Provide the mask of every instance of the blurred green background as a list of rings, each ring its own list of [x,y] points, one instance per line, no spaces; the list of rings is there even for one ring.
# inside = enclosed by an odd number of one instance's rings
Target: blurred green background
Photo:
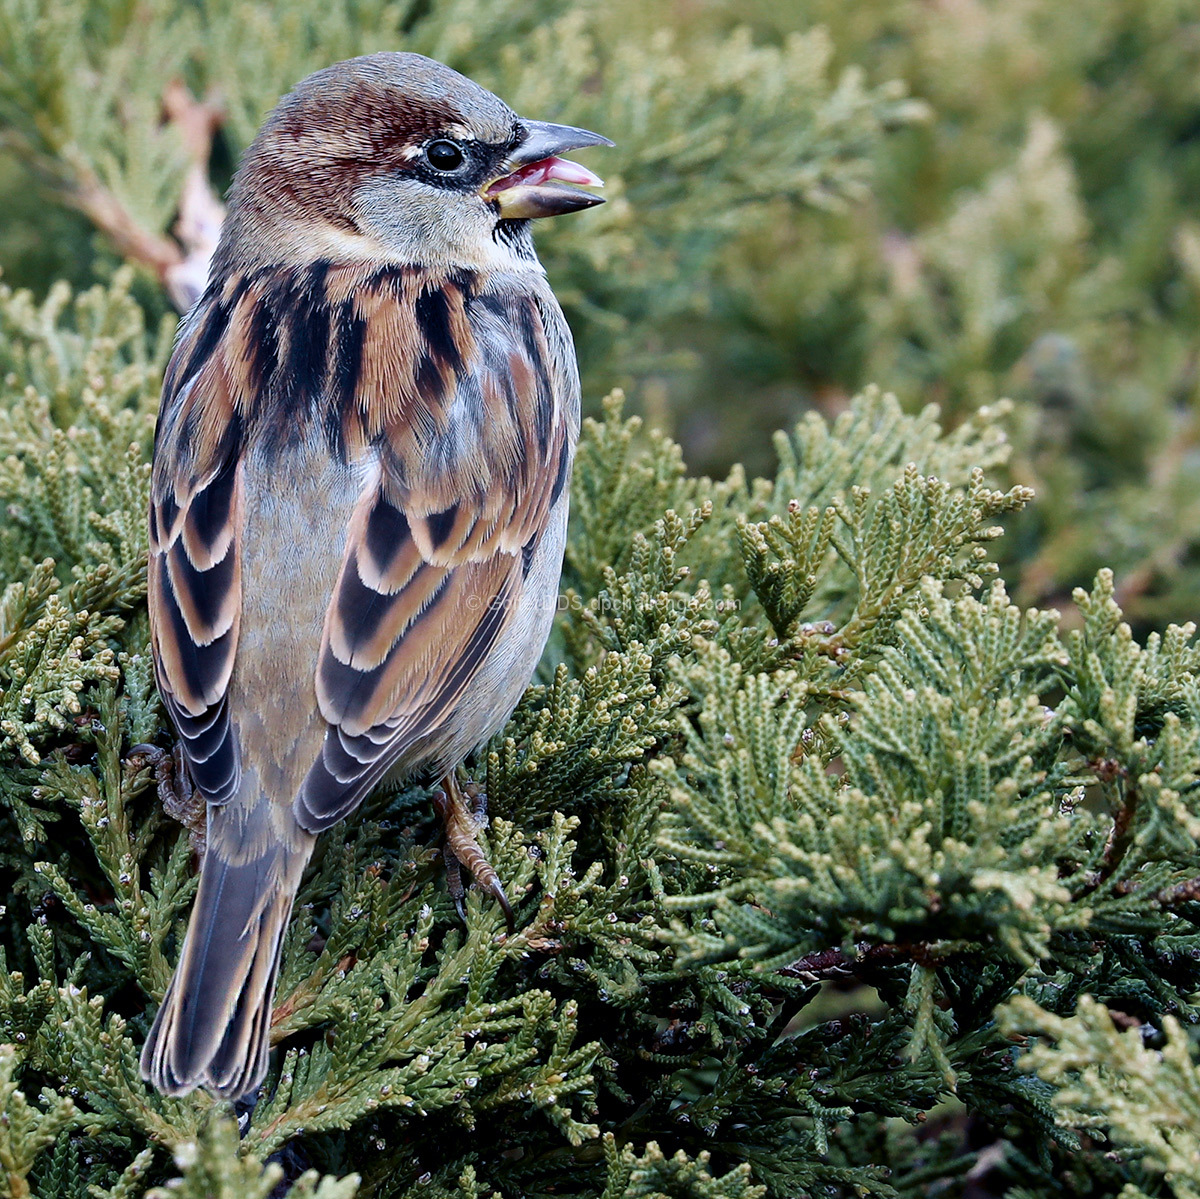
[[[611,136],[618,147],[586,156],[608,182],[609,204],[538,230],[540,250],[576,333],[589,409],[612,387],[681,442],[692,469],[721,475],[739,460],[753,473],[771,466],[770,433],[812,407],[831,414],[869,382],[895,392],[910,410],[935,402],[950,425],[975,408],[1012,396],[1013,479],[1035,486],[1039,499],[1005,538],[1004,574],[1022,604],[1055,605],[1103,564],[1117,569],[1124,610],[1138,624],[1190,618],[1200,589],[1200,337],[1200,3],[1187,0],[712,0],[575,2],[303,0],[281,5],[210,0],[0,0],[0,264],[6,284],[43,294],[60,277],[80,287],[108,278],[125,256],[144,260],[137,295],[155,320],[171,313],[160,277],[120,232],[134,230],[170,247],[189,166],[222,192],[264,113],[295,80],[332,60],[378,49],[417,49],[467,72],[529,116],[581,124]],[[163,97],[181,82],[211,120],[213,139],[198,149]]]

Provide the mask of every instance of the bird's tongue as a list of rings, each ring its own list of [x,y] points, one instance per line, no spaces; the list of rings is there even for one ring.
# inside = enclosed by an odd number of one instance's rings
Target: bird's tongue
[[[582,165],[557,157],[550,157],[523,166],[516,171],[493,182],[488,189],[489,195],[517,186],[535,186],[552,181],[556,181],[587,186],[602,186],[603,182],[599,177]]]

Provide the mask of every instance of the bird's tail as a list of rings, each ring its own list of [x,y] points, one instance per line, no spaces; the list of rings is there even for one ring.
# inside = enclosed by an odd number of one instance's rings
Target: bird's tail
[[[273,997],[284,937],[301,876],[311,850],[311,837],[292,847],[276,838],[254,838],[249,853],[243,840],[236,855],[229,853],[222,837],[214,837],[213,823],[237,817],[226,808],[210,808],[209,836],[198,891],[180,958],[141,1055],[141,1075],[166,1095],[183,1095],[202,1085],[221,1097],[235,1100],[255,1090],[267,1072]]]

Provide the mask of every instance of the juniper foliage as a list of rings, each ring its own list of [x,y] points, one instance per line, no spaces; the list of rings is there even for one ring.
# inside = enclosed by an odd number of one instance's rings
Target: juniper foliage
[[[1027,488],[989,483],[1006,461],[1011,410],[1002,404],[945,433],[932,409],[908,417],[894,398],[870,390],[831,425],[812,415],[778,438],[775,477],[694,478],[670,439],[644,436],[616,395],[583,431],[559,625],[542,672],[508,727],[465,765],[491,796],[490,852],[517,906],[517,932],[472,891],[461,922],[446,891],[425,787],[380,793],[358,819],[323,838],[289,930],[274,1022],[275,1063],[261,1099],[240,1121],[205,1095],[163,1099],[137,1078],[137,1051],[166,984],[194,886],[191,835],[163,812],[156,785],[171,736],[153,690],[145,622],[142,527],[150,422],[167,342],[144,324],[127,275],[78,295],[5,293],[4,642],[3,880],[5,889],[1,1159],[9,1195],[132,1196],[179,1178],[165,1194],[340,1196],[785,1196],[803,1193],[900,1195],[988,1170],[1038,1195],[1152,1184],[1157,1169],[1187,1196],[1182,1160],[1197,1147],[1193,1125],[1125,1115],[1195,1084],[1182,1028],[1198,1016],[1200,654],[1190,625],[1137,641],[1122,618],[1108,573],[1075,597],[1075,618],[1016,608],[996,575],[997,524],[1031,501]],[[1026,1053],[1012,1032],[1016,1018],[1060,1046]],[[1110,1037],[1101,1002],[1142,1031]],[[1124,1148],[1114,1160],[1095,1128]]]
[[[1190,1053],[1190,1039],[1176,1018],[1167,1015],[1147,1046],[1146,1032],[1128,1013],[1110,1012],[1089,996],[1082,996],[1072,1017],[1055,1016],[1035,1006],[1026,996],[1014,1000],[1001,1014],[1003,1025],[1018,1035],[1039,1034],[1049,1042],[1036,1045],[1021,1061],[1021,1068],[1056,1086],[1052,1102],[1062,1127],[1084,1130],[1114,1146],[1113,1158],[1129,1163],[1136,1182],[1127,1183],[1121,1194],[1127,1199],[1136,1199],[1155,1190],[1161,1177],[1180,1199],[1191,1199],[1200,1193],[1200,1072]]]

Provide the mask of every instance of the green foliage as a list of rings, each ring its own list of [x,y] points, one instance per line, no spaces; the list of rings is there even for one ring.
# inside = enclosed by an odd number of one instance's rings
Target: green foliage
[[[815,728],[806,727],[811,694],[803,670],[747,675],[716,650],[714,668],[728,672],[722,688],[710,692],[678,763],[664,758],[654,765],[672,781],[675,810],[663,823],[662,845],[687,859],[717,867],[714,890],[670,899],[671,909],[713,906],[714,935],[685,933],[683,948],[702,957],[729,955],[786,964],[823,945],[908,939],[928,921],[937,925],[939,941],[979,940],[992,925],[1010,953],[1028,965],[1045,952],[1052,927],[1075,927],[1067,890],[1055,869],[1067,838],[1087,835],[1058,815],[1056,790],[1065,773],[1050,766],[1059,734],[1037,699],[1064,658],[1053,637],[1053,618],[1034,613],[1023,619],[997,584],[985,603],[967,594],[953,603],[928,581],[921,610],[903,614],[895,631],[900,645],[885,649],[863,692],[851,696],[851,722],[827,714]]]
[[[870,198],[834,215],[805,211],[751,232],[723,253],[708,317],[677,336],[696,355],[696,376],[668,375],[653,410],[671,412],[690,456],[716,462],[754,452],[764,410],[780,421],[799,402],[834,410],[871,380],[885,382],[910,411],[934,398],[953,420],[1006,395],[1029,402],[1017,431],[1016,477],[1035,486],[1043,501],[1017,522],[1002,565],[1020,604],[1060,604],[1103,565],[1116,567],[1127,611],[1142,625],[1190,617],[1196,590],[1196,459],[1197,195],[1200,161],[1191,127],[1200,43],[1195,6],[1175,0],[1091,0],[1069,7],[1048,0],[932,6],[881,0],[852,5],[809,0],[793,5],[754,3],[726,12],[726,25],[749,21],[764,41],[819,22],[829,30],[838,63],[860,64],[875,78],[899,77],[931,109],[931,119],[879,142]]]
[[[10,583],[13,646],[43,647],[41,696],[74,695],[29,709],[3,775],[8,961],[0,996],[6,1059],[6,1169],[34,1194],[136,1195],[181,1174],[165,1193],[417,1196],[781,1196],[804,1192],[898,1195],[961,1176],[982,1159],[949,1126],[928,1146],[896,1132],[955,1103],[988,1130],[984,1150],[1026,1188],[1050,1184],[1081,1146],[1054,1118],[1055,1087],[1012,1070],[1018,1052],[995,1021],[997,1005],[1024,996],[1057,1019],[1086,991],[1151,1024],[1196,1013],[1200,723],[1192,626],[1138,640],[1123,622],[1109,574],[1077,598],[1078,624],[1013,606],[995,574],[996,525],[1029,502],[1028,489],[987,483],[1008,457],[1004,405],[944,433],[931,410],[907,417],[893,398],[870,390],[830,426],[811,416],[780,438],[774,478],[692,479],[669,439],[644,438],[617,398],[583,431],[561,619],[543,681],[530,689],[508,728],[465,766],[491,795],[490,854],[515,903],[517,931],[473,891],[461,924],[443,883],[424,789],[380,793],[359,821],[322,839],[288,936],[273,1028],[277,1056],[263,1096],[236,1128],[206,1095],[163,1099],[137,1078],[137,1049],[165,984],[194,885],[190,836],[161,812],[155,783],[164,766],[142,747],[169,738],[153,694],[139,568],[149,410],[163,347],[136,321],[125,279],[40,310],[22,293],[8,296],[9,570],[33,581]],[[55,622],[89,619],[102,631],[72,657],[53,649]],[[1071,1177],[1098,1178],[1117,1168],[1097,1149]],[[1144,1169],[1129,1157],[1120,1181],[1142,1185]]]
[[[1036,1034],[1053,1043],[1037,1043],[1022,1060],[1021,1067],[1057,1087],[1052,1100],[1060,1123],[1110,1141],[1123,1157],[1137,1160],[1152,1174],[1161,1173],[1178,1199],[1193,1199],[1200,1194],[1200,1070],[1190,1054],[1192,1044],[1176,1019],[1164,1017],[1162,1048],[1146,1047],[1142,1029],[1125,1016],[1119,1029],[1111,1012],[1084,995],[1074,1016],[1066,1018],[1045,1012],[1028,999],[1015,1000],[1004,1014],[1004,1024],[1010,1031]],[[1131,1184],[1122,1193],[1129,1199],[1140,1199],[1144,1192]]]
[[[38,1153],[54,1142],[61,1131],[71,1124],[75,1111],[71,1099],[49,1092],[45,1097],[44,1110],[30,1104],[12,1080],[18,1059],[13,1045],[2,1045],[0,1049],[0,1109],[4,1114],[0,1124],[0,1168],[4,1171],[5,1193],[13,1198],[29,1195],[27,1176]]]
[[[763,1199],[767,1188],[750,1183],[750,1169],[748,1165],[737,1166],[722,1177],[714,1178],[707,1169],[710,1155],[702,1151],[694,1161],[680,1151],[669,1159],[653,1141],[647,1146],[644,1154],[637,1156],[629,1146],[618,1152],[613,1136],[609,1133],[604,1140],[605,1156],[609,1171],[608,1184],[601,1199],[619,1199],[632,1193],[653,1199]]]
[[[329,1176],[319,1177],[316,1171],[306,1171],[284,1192],[278,1187],[285,1174],[283,1166],[275,1162],[265,1167],[252,1156],[239,1156],[238,1127],[229,1119],[214,1119],[197,1141],[179,1144],[174,1151],[174,1163],[182,1172],[182,1176],[163,1187],[156,1187],[147,1193],[147,1199],[271,1199],[277,1195],[284,1199],[353,1199],[358,1192],[359,1177],[353,1174],[339,1180]],[[138,1175],[146,1163],[135,1161],[125,1174]],[[113,1192],[104,1192],[104,1199],[121,1195],[119,1182]]]

